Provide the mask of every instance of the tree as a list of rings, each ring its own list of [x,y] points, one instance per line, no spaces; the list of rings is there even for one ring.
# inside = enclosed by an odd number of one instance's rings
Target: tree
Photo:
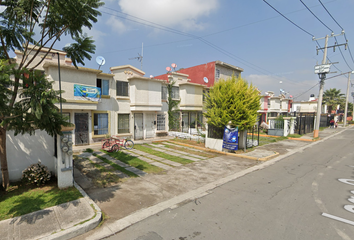
[[[328,113],[331,113],[333,109],[337,109],[337,106],[340,105],[340,108],[344,108],[345,104],[345,99],[344,94],[342,94],[340,89],[333,88],[329,88],[331,89],[325,91],[323,95],[323,103],[327,105],[328,109]]]
[[[213,87],[211,87],[209,93],[205,95],[205,110],[204,115],[207,119],[207,123],[216,127],[222,128],[231,121],[231,126],[240,128],[239,130],[249,129],[256,123],[258,114],[257,112],[260,108],[260,96],[258,91],[252,84],[248,84],[244,79],[233,76],[226,80],[222,79],[215,83]]]
[[[179,100],[175,100],[173,94],[173,87],[176,81],[170,81],[167,85],[167,89],[168,95],[167,99],[168,111],[169,129],[170,130],[175,129],[179,129],[179,117],[176,116],[176,113],[178,113],[178,106],[180,101]]]
[[[55,44],[67,35],[76,42],[63,49],[71,59],[75,67],[79,64],[84,64],[85,59],[90,59],[95,50],[94,42],[91,38],[84,35],[82,29],[86,27],[92,29],[92,23],[97,22],[97,16],[101,14],[97,9],[105,3],[98,0],[0,0],[0,5],[6,8],[0,15],[0,66],[1,70],[0,87],[0,154],[2,178],[2,186],[6,189],[9,185],[9,176],[7,167],[6,136],[8,130],[14,130],[16,134],[33,133],[37,129],[45,130],[49,135],[61,134],[61,125],[67,125],[64,118],[60,115],[58,109],[54,104],[59,100],[58,96],[59,92],[52,89],[52,85],[41,72],[35,70],[52,50]],[[10,52],[17,50],[23,51],[22,58],[15,61],[9,57]],[[46,53],[38,63],[33,61],[42,51]]]

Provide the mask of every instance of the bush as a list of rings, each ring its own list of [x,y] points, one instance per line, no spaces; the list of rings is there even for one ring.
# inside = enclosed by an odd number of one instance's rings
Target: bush
[[[26,182],[34,184],[38,186],[39,186],[42,184],[44,184],[51,179],[51,174],[47,167],[38,162],[39,163],[33,164],[31,165],[22,172],[22,180]]]

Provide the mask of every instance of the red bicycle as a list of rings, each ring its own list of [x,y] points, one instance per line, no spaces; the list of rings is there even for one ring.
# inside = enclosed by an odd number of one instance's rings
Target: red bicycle
[[[134,147],[134,143],[132,140],[128,140],[125,138],[121,139],[117,136],[112,136],[111,138],[105,139],[102,140],[102,149],[111,152],[115,152],[119,151],[120,147],[124,147],[125,149],[130,150]]]

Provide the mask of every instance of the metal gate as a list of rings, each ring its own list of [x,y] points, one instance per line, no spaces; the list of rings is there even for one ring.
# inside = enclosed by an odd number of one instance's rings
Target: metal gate
[[[153,123],[156,123],[156,114],[154,114],[148,113],[150,114],[145,114],[145,124],[146,134],[146,138],[151,138],[155,137],[155,124]]]
[[[188,112],[184,112],[183,114],[182,112],[182,132],[188,133],[189,127],[189,114]]]
[[[143,124],[143,113],[135,113],[134,116],[134,140],[144,139]]]
[[[314,127],[315,113],[299,113],[296,118],[295,129],[295,133],[302,135],[307,133],[311,133],[314,129]]]
[[[75,113],[74,117],[75,127],[75,145],[88,145],[88,113]]]

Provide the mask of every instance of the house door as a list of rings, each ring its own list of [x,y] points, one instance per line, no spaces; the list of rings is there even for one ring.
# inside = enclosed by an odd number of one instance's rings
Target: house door
[[[134,116],[134,140],[144,139],[143,124],[143,113],[135,113]]]
[[[145,115],[145,124],[146,134],[146,138],[151,138],[155,137],[155,126],[154,128],[156,121],[156,114],[150,114],[150,113]]]
[[[189,113],[187,112],[183,112],[182,115],[182,132],[188,133],[189,127]]]
[[[88,145],[89,141],[88,126],[88,113],[75,113],[74,117],[75,127],[75,145]]]

